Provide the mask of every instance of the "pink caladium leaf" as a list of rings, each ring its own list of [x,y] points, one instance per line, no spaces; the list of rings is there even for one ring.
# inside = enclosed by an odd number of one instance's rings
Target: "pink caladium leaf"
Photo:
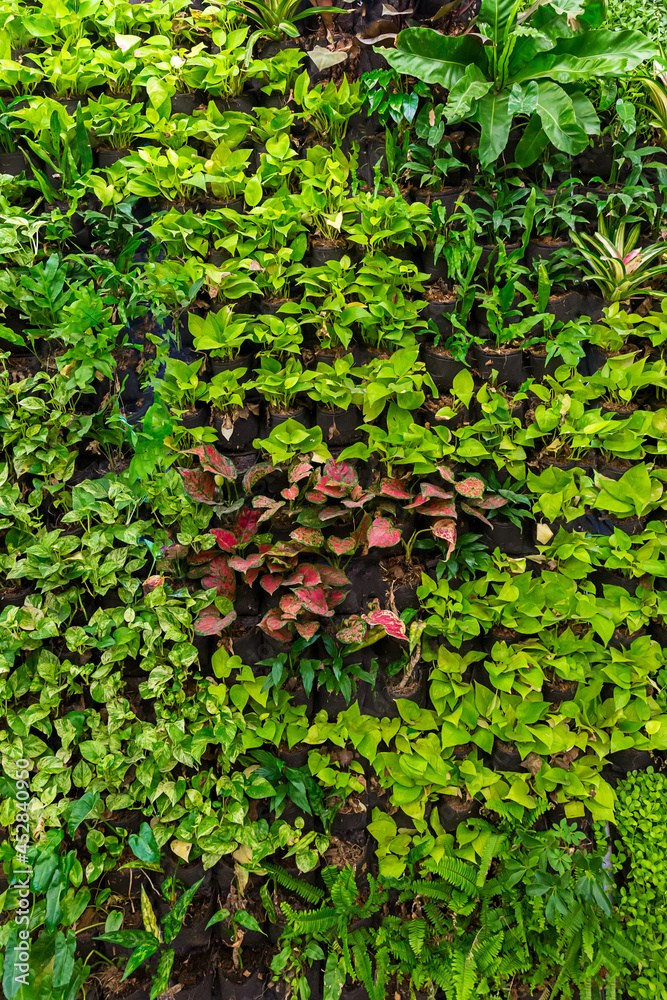
[[[327,507],[319,512],[319,518],[321,522],[325,523],[344,515],[346,512],[336,507]]]
[[[491,523],[479,510],[468,504],[462,502],[461,506],[462,510],[474,516],[481,521],[486,524],[492,527]]]
[[[362,490],[356,491],[355,489],[356,497],[349,499],[342,499],[342,505],[349,509],[360,509],[370,500],[374,499],[375,494],[368,492],[364,493]]]
[[[398,479],[383,478],[381,482],[380,492],[385,495],[397,500],[406,499],[412,499],[413,495],[405,486],[403,481]]]
[[[281,490],[281,496],[286,500],[295,500],[298,496],[299,490],[297,485],[292,485]]]
[[[232,482],[235,482],[237,475],[237,470],[233,462],[227,457],[218,452],[214,445],[202,445],[185,453],[195,455],[200,458],[201,468]]]
[[[328,605],[325,590],[321,585],[316,587],[301,587],[296,589],[295,595],[301,602],[303,607],[312,613],[324,616],[329,617],[333,614]]]
[[[259,627],[269,636],[279,641],[288,642],[292,639],[289,629],[285,627],[285,623],[282,614],[275,609],[268,612],[259,624]]]
[[[346,597],[346,591],[341,590],[337,589],[332,589],[329,594],[327,599],[330,608],[336,607],[336,606],[344,601]]]
[[[214,477],[211,473],[201,469],[179,469],[185,491],[191,499],[208,504],[214,504],[216,489]]]
[[[354,615],[344,620],[341,628],[337,631],[336,636],[340,641],[346,644],[358,644],[365,641],[368,631],[368,626],[362,617],[358,615]]]
[[[432,499],[419,508],[419,513],[428,516],[457,518],[457,513],[455,506],[451,503],[444,500]]]
[[[350,463],[338,461],[331,459],[325,463],[323,470],[323,477],[339,482],[351,487],[355,486],[358,482],[358,477],[354,468]]]
[[[213,635],[218,634],[235,620],[237,616],[234,610],[230,611],[226,616],[222,616],[215,605],[211,605],[200,612],[194,627],[195,634],[204,635]]]
[[[323,532],[315,528],[299,527],[291,532],[290,538],[299,543],[311,547],[318,548],[324,544],[324,537]]]
[[[324,479],[322,479],[317,485],[317,491],[329,498],[339,499],[347,495],[349,488],[342,484],[335,482],[330,482]]]
[[[327,498],[325,494],[320,492],[316,490],[313,490],[306,493],[306,499],[311,503],[315,504],[319,504],[326,503]]]
[[[350,581],[342,570],[335,567],[322,565],[319,568],[320,581],[328,586],[350,586]]]
[[[234,526],[234,531],[237,536],[239,545],[243,545],[252,539],[257,532],[257,527],[259,520],[259,513],[255,510],[249,507],[244,507],[239,514]]]
[[[282,613],[285,618],[296,618],[302,607],[302,604],[298,597],[294,594],[289,593],[284,595],[281,597],[279,606]]]
[[[220,548],[227,552],[231,552],[235,550],[238,544],[236,535],[231,531],[227,529],[212,529],[210,533],[214,536]]]
[[[468,498],[474,499],[482,497],[486,488],[484,481],[480,478],[476,476],[470,476],[460,482],[455,483],[455,489],[457,493]]]
[[[253,498],[253,504],[257,507],[263,509],[263,513],[259,516],[257,524],[259,525],[266,520],[270,519],[276,512],[284,506],[284,501],[278,501],[274,499],[262,496]]]
[[[352,553],[355,551],[356,545],[354,538],[350,537],[344,538],[332,537],[327,539],[326,544],[330,551],[339,556]]]
[[[172,544],[167,546],[163,546],[160,555],[160,557],[171,561],[181,559],[186,557],[188,553],[188,547],[189,546],[177,543]]]
[[[242,482],[243,489],[247,492],[250,492],[254,486],[258,482],[275,469],[272,463],[266,462],[262,462],[255,465],[248,470],[243,477]]]
[[[373,627],[380,627],[391,637],[402,640],[407,640],[407,635],[404,623],[396,613],[386,610],[382,610],[378,608],[363,616],[364,620]]]
[[[455,478],[452,470],[447,467],[443,465],[438,465],[437,469],[443,479],[448,482],[453,483],[455,482]]]
[[[369,547],[377,547],[386,548],[394,546],[400,541],[401,535],[400,530],[393,525],[386,517],[378,516],[374,518],[368,532],[367,541]]]
[[[249,569],[261,567],[265,561],[265,553],[253,553],[247,557],[236,556],[229,559],[229,565],[238,572],[245,574]]]
[[[228,560],[223,556],[218,556],[212,560],[207,569],[207,573],[202,582],[206,589],[216,587],[218,595],[222,594],[233,601],[236,593],[236,580],[233,568],[229,564]]]
[[[313,466],[309,461],[297,461],[289,470],[288,477],[290,483],[296,483],[305,478],[312,472]]]
[[[297,622],[295,623],[298,633],[306,640],[310,639],[318,632],[320,625],[318,621],[311,621],[309,622]]]
[[[475,501],[474,504],[475,508],[479,508],[489,510],[494,509],[498,509],[506,505],[509,501],[505,498],[498,496],[492,496],[479,501]]]
[[[283,581],[282,575],[269,573],[261,576],[260,580],[260,584],[264,590],[266,590],[269,594],[273,594],[276,591]]]
[[[443,540],[447,542],[447,552],[445,556],[445,561],[448,561],[455,547],[457,538],[457,530],[456,523],[452,520],[447,518],[435,522],[431,527],[431,531],[435,538]]]

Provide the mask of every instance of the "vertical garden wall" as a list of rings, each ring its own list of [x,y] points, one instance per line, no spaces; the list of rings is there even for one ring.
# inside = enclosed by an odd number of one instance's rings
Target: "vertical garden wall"
[[[665,998],[667,663],[667,324],[666,289],[667,103],[664,5],[596,0],[472,0],[313,7],[305,2],[6,0],[0,8],[0,695],[0,934],[3,996],[11,1000],[409,1000]]]

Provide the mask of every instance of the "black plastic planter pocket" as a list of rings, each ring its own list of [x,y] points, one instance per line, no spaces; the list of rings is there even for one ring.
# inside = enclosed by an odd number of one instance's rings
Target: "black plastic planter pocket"
[[[238,409],[232,412],[221,413],[213,410],[212,423],[218,433],[218,446],[221,451],[234,453],[252,451],[252,443],[260,434],[260,425],[259,408],[250,406]]]
[[[260,436],[264,438],[268,437],[273,429],[283,423],[290,419],[294,420],[308,429],[313,425],[309,411],[304,407],[298,408],[284,412],[276,412],[267,407],[266,416],[266,420],[263,422]]]
[[[362,434],[360,427],[362,420],[361,413],[358,407],[352,405],[346,409],[338,409],[332,410],[324,408],[318,405],[315,414],[315,424],[321,428],[324,442],[331,446],[339,446],[346,445],[359,440]]]
[[[442,348],[426,346],[421,351],[426,369],[431,376],[438,390],[447,391],[452,389],[454,378],[467,367],[464,362],[456,360]]]
[[[19,150],[15,152],[4,152],[0,153],[0,174],[10,176],[18,176],[25,170],[27,165],[26,160],[22,151]]]
[[[531,543],[533,531],[525,532],[523,527],[501,518],[494,518],[489,525],[481,524],[478,530],[491,549],[499,548],[502,553],[514,556],[526,555],[535,551]]]
[[[526,375],[524,367],[523,348],[513,348],[502,350],[497,350],[477,344],[475,348],[478,369],[484,379],[490,379],[492,374],[497,372],[497,380],[499,384],[503,384],[513,389],[518,389],[525,379]]]

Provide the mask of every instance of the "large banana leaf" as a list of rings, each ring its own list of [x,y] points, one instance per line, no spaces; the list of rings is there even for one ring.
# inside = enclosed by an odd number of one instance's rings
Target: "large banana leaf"
[[[556,75],[560,83],[585,81],[611,75],[616,76],[630,72],[647,59],[659,58],[660,48],[640,32],[628,30],[615,32],[605,29],[577,33],[569,38],[560,38],[551,50],[539,54],[508,79],[510,83],[531,79],[547,78]],[[516,62],[522,61],[519,51],[525,39],[519,39],[515,49]]]
[[[481,38],[468,35],[452,37],[442,35],[430,28],[409,28],[399,32],[396,48],[392,50],[383,50],[383,54],[390,65],[399,72],[412,76],[426,83],[439,84],[449,90],[462,78],[468,65],[474,62],[485,74],[489,68]]]

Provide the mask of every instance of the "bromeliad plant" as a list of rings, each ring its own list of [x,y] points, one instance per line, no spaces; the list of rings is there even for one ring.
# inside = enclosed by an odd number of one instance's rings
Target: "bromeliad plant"
[[[598,117],[584,90],[589,81],[628,74],[646,59],[658,58],[658,46],[639,32],[616,32],[603,28],[605,9],[593,0],[584,0],[576,5],[577,19],[568,17],[555,3],[539,4],[522,13],[522,0],[483,0],[478,18],[479,32],[448,37],[431,28],[409,28],[399,33],[395,49],[384,53],[391,67],[422,82],[443,87],[450,92],[445,112],[449,123],[471,121],[480,127],[479,158],[484,167],[496,160],[505,150],[515,115],[527,123],[513,159],[523,167],[533,163],[550,144],[572,156],[581,152],[600,129]]]
[[[233,11],[243,16],[258,27],[245,41],[246,55],[244,65],[248,66],[252,57],[254,47],[261,38],[280,40],[286,35],[293,38],[298,37],[297,22],[314,15],[344,13],[344,9],[336,7],[308,7],[304,10],[300,10],[300,0],[242,0],[242,2],[228,4],[226,10]]]
[[[667,263],[654,263],[662,258],[667,250],[667,243],[662,242],[645,249],[635,248],[640,234],[640,224],[635,225],[626,236],[626,223],[621,221],[611,232],[604,218],[599,217],[599,231],[593,235],[572,233],[572,239],[584,259],[583,273],[596,284],[607,303],[625,302],[635,295],[656,294],[651,284],[667,272]]]

